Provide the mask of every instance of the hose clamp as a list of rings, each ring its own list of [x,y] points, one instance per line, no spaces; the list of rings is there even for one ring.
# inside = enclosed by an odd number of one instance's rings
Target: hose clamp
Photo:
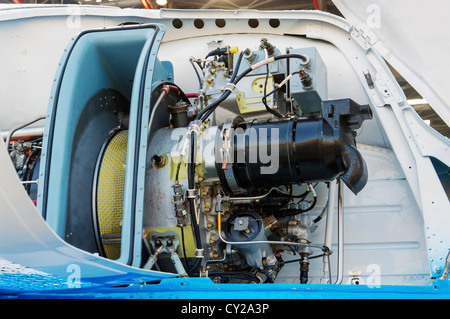
[[[236,85],[230,82],[228,82],[224,88],[224,91],[228,90],[229,91],[232,93],[236,88]]]
[[[237,117],[233,119],[227,119],[223,125],[219,136],[217,141],[218,143],[219,154],[217,154],[222,163],[222,169],[227,183],[230,188],[232,192],[240,192],[241,190],[238,185],[237,185],[232,166],[234,158],[233,133],[234,125],[240,122],[244,122],[242,117]]]
[[[197,248],[195,254],[197,259],[198,258],[204,258],[204,251],[203,247],[202,249]]]
[[[187,198],[192,199],[196,199],[198,197],[198,193],[197,189],[188,189],[186,190]]]

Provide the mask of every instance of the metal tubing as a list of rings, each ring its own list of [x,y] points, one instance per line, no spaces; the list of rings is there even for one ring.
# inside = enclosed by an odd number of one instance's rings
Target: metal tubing
[[[32,124],[41,120],[43,120],[47,117],[43,116],[41,116],[37,118],[18,127],[11,130],[8,134],[6,138],[6,146],[8,150],[9,148],[9,147],[12,135],[17,131],[26,127]]]
[[[343,200],[343,185],[341,180],[339,180],[338,193],[338,256],[337,275],[337,279],[335,284],[341,284],[343,279],[343,270],[344,248],[344,231]]]
[[[220,213],[216,216],[218,216],[218,233],[219,237],[224,243],[232,245],[239,245],[260,244],[276,244],[290,246],[297,246],[304,247],[317,248],[322,250],[323,248],[322,246],[318,245],[311,244],[298,242],[280,241],[263,240],[247,241],[229,241],[222,237],[220,224],[221,222],[221,217]]]
[[[329,187],[328,193],[327,212],[326,224],[325,235],[324,246],[330,249],[331,248],[333,231],[335,205],[337,186],[337,181],[333,182],[330,182]],[[322,279],[321,278],[321,283],[331,283],[331,276],[329,260],[330,259],[328,255],[323,256],[323,271],[324,275]]]
[[[170,257],[177,272],[180,277],[186,277],[188,276],[183,265],[179,256],[175,251],[172,245],[171,247],[167,247],[170,253]]]
[[[38,137],[43,135],[44,133],[44,126],[39,126],[41,127],[35,127],[19,129],[14,132],[14,138],[25,139],[30,139],[34,137]],[[10,132],[9,130],[7,131],[1,131],[1,137],[6,141],[7,137]]]
[[[148,126],[148,130],[150,131],[151,124],[152,124],[151,122],[154,117],[154,114],[159,105],[165,97],[167,95],[168,91],[165,90],[161,90],[160,94],[152,109],[151,115],[150,118],[150,122]]]
[[[38,180],[33,180],[35,181],[21,181],[22,184],[34,184],[32,183],[38,184]]]
[[[243,202],[250,202],[250,201],[262,199],[268,196],[272,191],[277,190],[282,193],[288,195],[289,193],[284,191],[277,187],[272,187],[268,192],[264,194],[259,196],[247,197],[229,197],[228,200],[231,201],[238,202],[242,201]]]
[[[443,272],[442,273],[440,277],[441,280],[447,280],[450,268],[450,250],[449,253],[447,255],[445,267]]]
[[[154,253],[150,256],[148,260],[144,266],[143,269],[146,269],[151,270],[156,263],[158,256],[161,252],[164,247],[162,246],[164,245],[160,245],[160,246],[156,248]]]

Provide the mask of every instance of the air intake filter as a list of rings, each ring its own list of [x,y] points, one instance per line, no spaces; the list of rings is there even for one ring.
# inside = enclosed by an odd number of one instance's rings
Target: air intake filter
[[[122,130],[107,140],[99,155],[94,184],[94,189],[96,193],[93,199],[95,201],[93,213],[94,215],[94,223],[97,227],[97,240],[103,255],[110,259],[118,259],[120,256],[122,225],[124,194],[126,167],[128,130]]]

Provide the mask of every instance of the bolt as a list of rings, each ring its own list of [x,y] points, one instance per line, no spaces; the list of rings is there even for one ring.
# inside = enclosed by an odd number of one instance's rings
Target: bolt
[[[437,266],[434,267],[434,271],[436,274],[440,274],[442,271],[441,267]]]

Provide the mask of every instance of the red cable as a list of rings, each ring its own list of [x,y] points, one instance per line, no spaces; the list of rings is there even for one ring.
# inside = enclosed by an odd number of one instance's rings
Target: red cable
[[[160,91],[160,92],[165,91],[166,96],[169,92],[170,91],[178,91],[179,89],[179,88],[173,85],[164,84]]]
[[[140,0],[140,1],[145,9],[153,9],[151,3],[147,0]]]
[[[319,10],[318,0],[313,0],[315,10]]]

